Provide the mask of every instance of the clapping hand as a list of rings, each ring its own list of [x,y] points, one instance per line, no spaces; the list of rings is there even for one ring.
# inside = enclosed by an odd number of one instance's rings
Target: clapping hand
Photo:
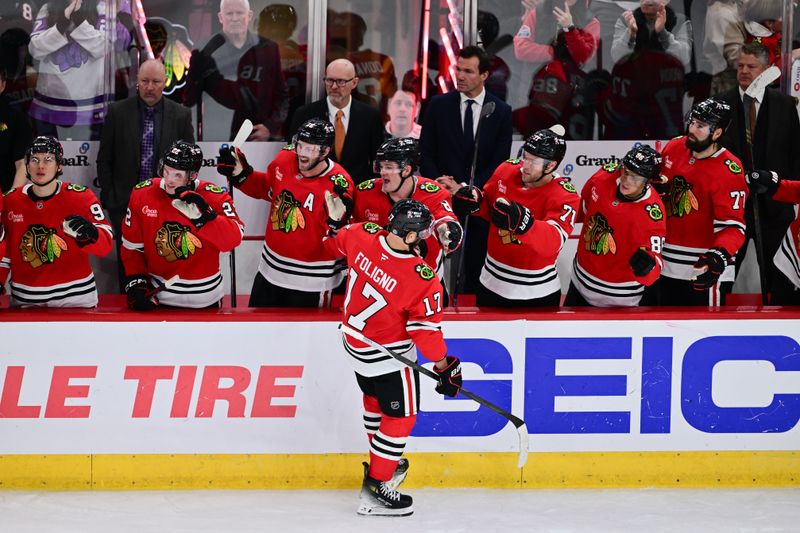
[[[557,23],[562,29],[566,29],[573,25],[573,19],[567,2],[565,2],[563,11],[558,6],[554,6],[553,13]]]
[[[628,27],[631,38],[635,37],[638,31],[638,27],[634,16],[632,11],[628,10],[622,13],[623,18]]]

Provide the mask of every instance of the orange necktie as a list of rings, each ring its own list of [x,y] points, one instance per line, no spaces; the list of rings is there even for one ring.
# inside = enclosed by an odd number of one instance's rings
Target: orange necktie
[[[336,114],[334,127],[335,131],[334,147],[337,161],[341,161],[341,156],[346,134],[344,125],[342,120],[343,114],[343,110],[338,110]]]

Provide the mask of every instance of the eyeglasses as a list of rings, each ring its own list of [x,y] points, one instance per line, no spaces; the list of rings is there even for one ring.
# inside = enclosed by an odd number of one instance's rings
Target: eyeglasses
[[[40,164],[42,162],[47,165],[53,164],[56,162],[56,158],[52,156],[47,156],[43,158],[45,159],[38,159],[40,158],[34,156],[29,159],[29,163],[36,165]]]
[[[342,87],[354,79],[354,77],[349,79],[343,79],[327,78],[327,77],[322,79],[327,86],[334,86]]]

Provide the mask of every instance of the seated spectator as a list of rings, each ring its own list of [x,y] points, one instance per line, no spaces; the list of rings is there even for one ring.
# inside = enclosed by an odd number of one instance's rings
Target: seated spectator
[[[26,150],[32,139],[31,129],[27,116],[15,108],[11,106],[9,100],[3,95],[6,84],[6,72],[0,67],[0,194],[7,193],[10,189],[21,187],[27,180],[24,159]]]
[[[514,38],[514,48],[517,59],[541,64],[532,81],[529,105],[514,112],[514,128],[526,136],[538,130],[561,122],[567,126],[568,138],[590,138],[592,129],[585,124],[591,124],[593,113],[585,101],[584,88],[586,75],[580,68],[593,57],[597,49],[599,34],[599,23],[588,9],[584,0],[567,0],[562,4],[552,0],[522,0],[525,11],[522,25]]]
[[[88,255],[105,256],[111,249],[113,241],[112,230],[95,195],[85,187],[60,181],[58,177],[62,174],[63,150],[59,142],[51,137],[37,137],[26,151],[26,165],[30,183],[13,191],[5,197],[5,216],[3,222],[6,233],[6,249],[0,262],[0,287],[10,278],[11,307],[96,307],[98,299],[95,281]]]
[[[743,22],[739,10],[740,0],[713,0],[708,8],[705,20],[705,39],[703,43],[703,50],[706,58],[711,65],[712,71],[712,78],[710,91],[712,95],[721,93],[736,87],[736,72],[739,54],[745,39],[745,32]]]
[[[418,139],[420,135],[421,127],[416,121],[418,114],[418,101],[417,96],[413,92],[402,90],[397,90],[389,100],[388,107],[388,111],[389,119],[386,124],[386,131],[388,135],[394,138],[400,138],[409,137]]]
[[[197,145],[180,140],[173,143],[163,156],[159,177],[137,184],[131,196],[127,218],[123,228],[123,245],[121,257],[128,279],[125,289],[128,305],[131,309],[143,311],[154,309],[159,303],[175,307],[195,308],[218,307],[224,294],[219,263],[219,254],[233,249],[241,243],[244,227],[236,212],[230,195],[223,189],[209,182],[199,180],[197,175],[202,163],[202,152]]]
[[[611,51],[612,59],[616,62],[634,51],[647,50],[655,50],[668,53],[678,58],[685,67],[689,66],[691,58],[691,27],[685,17],[668,6],[669,0],[640,0],[640,7],[633,11],[625,11],[617,21]]]

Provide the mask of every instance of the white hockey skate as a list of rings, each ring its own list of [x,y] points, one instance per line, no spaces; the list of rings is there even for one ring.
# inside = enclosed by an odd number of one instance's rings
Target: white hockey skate
[[[398,462],[396,469],[390,480],[385,483],[393,490],[397,490],[406,478],[410,464],[406,458],[401,458]],[[364,477],[368,477],[369,468],[369,464],[366,462],[362,462],[364,469]]]
[[[382,482],[367,476],[364,479],[360,496],[360,504],[357,512],[359,515],[372,516],[410,516],[413,512],[413,500],[411,496],[399,493],[389,487],[389,482]]]

